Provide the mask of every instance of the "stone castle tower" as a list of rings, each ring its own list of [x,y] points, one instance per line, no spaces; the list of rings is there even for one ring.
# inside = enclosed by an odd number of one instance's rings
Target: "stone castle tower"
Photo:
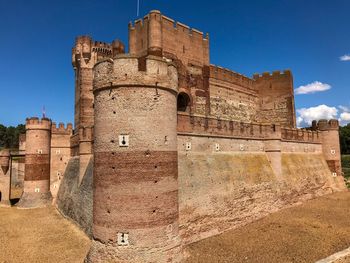
[[[331,171],[333,176],[337,176],[342,174],[341,161],[340,145],[339,138],[339,120],[321,120],[317,122],[315,120],[312,124],[312,129],[321,131],[322,137],[322,147],[324,156]]]
[[[175,262],[180,259],[178,255],[180,242],[178,234],[179,213],[178,208],[178,178],[177,133],[177,112],[176,105],[178,81],[177,69],[173,64],[160,57],[150,55],[142,58],[129,55],[118,55],[112,60],[100,61],[95,67],[94,89],[95,101],[94,179],[94,206],[93,229],[94,242],[88,259],[92,262],[103,262],[107,260],[124,260],[128,262]],[[120,246],[107,245],[115,242]]]
[[[33,117],[26,120],[26,137],[25,160],[25,167],[24,190],[21,198],[17,206],[20,208],[28,208],[44,206],[50,203],[52,197],[50,190],[50,158],[51,144],[50,146],[51,138],[51,120],[46,118],[41,119]]]
[[[77,37],[75,45],[72,51],[72,63],[75,73],[75,110],[74,123],[75,127],[74,131],[74,135],[72,139],[72,152],[73,156],[79,156],[80,160],[79,174],[80,182],[84,175],[88,164],[92,156],[93,133],[94,117],[94,98],[92,90],[93,84],[93,66],[99,61],[120,53],[124,53],[124,46],[120,41],[116,40],[111,44],[100,42],[93,42],[91,37],[87,36]]]

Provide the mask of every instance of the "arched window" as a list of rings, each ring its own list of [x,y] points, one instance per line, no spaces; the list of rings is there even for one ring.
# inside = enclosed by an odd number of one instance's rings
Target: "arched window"
[[[186,93],[182,92],[178,94],[177,101],[177,111],[179,111],[184,112],[189,111],[190,98]]]

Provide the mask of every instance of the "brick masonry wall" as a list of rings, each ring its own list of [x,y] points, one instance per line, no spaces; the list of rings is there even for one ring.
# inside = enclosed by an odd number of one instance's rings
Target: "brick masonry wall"
[[[60,124],[60,128],[53,127],[51,136],[50,171],[50,190],[52,195],[55,201],[59,187],[71,155],[70,142],[70,138],[72,134],[72,126],[70,125],[66,128],[64,128],[63,124]]]
[[[277,175],[272,168],[269,158],[265,151],[265,141],[234,138],[221,138],[217,136],[204,137],[200,136],[178,135],[179,166],[179,187],[180,233],[185,244],[197,241],[258,219],[280,209],[314,197],[345,189],[343,181],[333,177],[322,154],[322,145],[310,143],[282,142],[280,156],[281,174]]]
[[[258,113],[255,121],[260,122],[276,123],[286,127],[296,128],[296,118],[294,102],[293,77],[290,71],[278,72],[280,71],[276,71],[271,74],[269,73],[264,73],[260,76],[258,75],[254,75],[254,81],[255,88],[259,95],[259,102]]]
[[[177,73],[174,66],[157,57],[148,57],[145,62],[145,66],[140,71],[138,59],[126,56],[119,56],[112,62],[106,61],[96,65],[94,89],[95,97],[94,183],[93,244],[88,257],[89,262],[121,261],[134,262],[176,262],[180,260],[178,230],[178,197],[177,168],[176,101]],[[128,241],[124,245],[117,237],[126,236]]]
[[[69,218],[79,225],[89,237],[92,237],[92,225],[93,203],[93,163],[91,160],[87,167],[86,172],[81,182],[79,182],[79,157],[72,157],[69,161],[63,177],[61,181],[59,189],[57,195],[56,205],[58,209],[65,217]]]

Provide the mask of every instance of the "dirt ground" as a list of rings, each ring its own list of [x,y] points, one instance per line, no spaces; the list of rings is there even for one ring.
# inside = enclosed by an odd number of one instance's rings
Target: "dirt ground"
[[[90,245],[90,241],[81,230],[73,224],[61,216],[53,207],[27,210],[22,210],[13,208],[0,208],[0,263],[64,263],[81,263],[88,251]]]
[[[191,244],[186,250],[189,257],[186,263],[236,263],[266,263],[313,262],[350,247],[350,192],[343,192],[308,201],[302,205],[280,211],[265,218],[235,230]],[[61,216],[53,207],[29,210],[20,210],[14,208],[0,208],[0,263],[13,263],[22,262],[31,263],[82,262],[89,248],[90,240],[73,224]]]
[[[350,192],[343,192],[308,201],[302,205],[280,211],[260,220],[235,230],[191,244],[187,249],[187,253],[191,256],[187,259],[187,263],[213,263],[217,262],[224,263],[240,263],[244,262],[251,263],[285,263],[294,262],[301,263],[305,262],[309,263],[313,262],[350,247]]]

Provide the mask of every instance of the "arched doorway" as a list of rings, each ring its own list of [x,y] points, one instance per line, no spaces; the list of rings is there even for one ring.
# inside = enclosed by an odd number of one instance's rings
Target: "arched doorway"
[[[189,95],[183,92],[181,92],[178,94],[177,101],[177,111],[184,112],[189,112],[190,100],[190,99]]]

